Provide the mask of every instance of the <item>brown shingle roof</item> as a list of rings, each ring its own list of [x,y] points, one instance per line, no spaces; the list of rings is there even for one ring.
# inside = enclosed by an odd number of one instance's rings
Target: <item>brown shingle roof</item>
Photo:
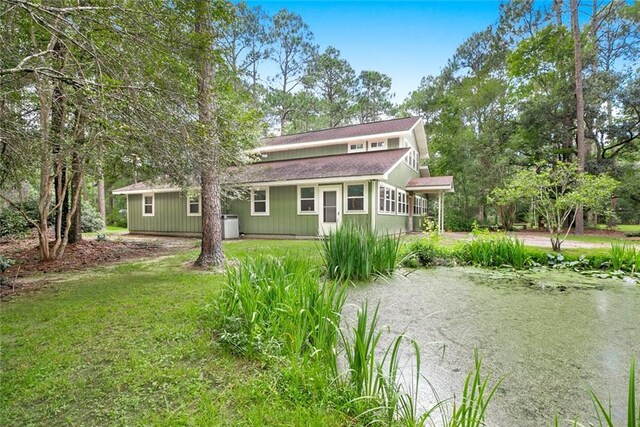
[[[272,146],[332,140],[371,135],[407,131],[411,129],[419,119],[418,117],[405,117],[407,118],[394,119],[370,123],[360,124],[295,134],[266,138],[262,139],[263,144],[267,146]]]
[[[453,176],[438,176],[436,177],[422,177],[414,178],[408,181],[406,185],[407,189],[413,188],[428,187],[443,187],[447,186],[449,187],[453,187]]]
[[[235,173],[230,173],[230,183],[239,184],[247,184],[261,182],[292,181],[297,180],[331,178],[350,177],[372,175],[383,175],[408,152],[408,148],[339,155],[259,163],[243,166]]]

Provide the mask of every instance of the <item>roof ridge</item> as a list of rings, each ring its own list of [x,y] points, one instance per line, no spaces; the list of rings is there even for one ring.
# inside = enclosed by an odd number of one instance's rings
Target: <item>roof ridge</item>
[[[281,135],[273,136],[268,136],[261,138],[262,140],[269,139],[274,139],[282,137],[287,137],[292,136],[309,134],[328,131],[332,130],[343,129],[351,127],[369,125],[380,123],[396,121],[400,120],[413,119],[417,120],[421,117],[415,116],[407,116],[405,117],[395,118],[375,121],[371,122],[353,124],[347,125],[314,130],[304,132],[300,132]]]

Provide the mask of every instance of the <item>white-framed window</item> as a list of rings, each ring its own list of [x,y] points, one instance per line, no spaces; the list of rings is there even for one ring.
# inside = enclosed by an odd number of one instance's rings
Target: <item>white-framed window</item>
[[[317,204],[316,194],[317,194],[317,186],[298,186],[298,214],[316,214],[317,212],[316,208]]]
[[[384,141],[370,141],[369,144],[369,151],[384,150],[386,147],[386,141],[382,140]]]
[[[142,216],[155,216],[155,197],[154,193],[146,193],[142,195]]]
[[[361,142],[359,143],[352,143],[348,144],[348,153],[362,152],[366,151],[366,147],[365,143]]]
[[[408,213],[408,203],[407,194],[405,191],[398,189],[397,192],[397,214],[400,215],[407,215]]]
[[[394,214],[396,211],[396,191],[394,187],[381,183],[379,183],[379,193],[378,197],[379,199],[378,212],[382,214]]]
[[[418,152],[414,149],[412,148],[405,156],[405,163],[410,166],[410,167],[416,171],[419,171],[419,156]]]
[[[187,216],[201,216],[201,198],[200,194],[187,194]]]
[[[267,187],[265,188],[256,188],[251,190],[251,216],[269,216],[269,188]]]
[[[366,183],[354,183],[352,184],[345,184],[345,204],[346,208],[345,213],[368,213],[367,199],[368,188]]]

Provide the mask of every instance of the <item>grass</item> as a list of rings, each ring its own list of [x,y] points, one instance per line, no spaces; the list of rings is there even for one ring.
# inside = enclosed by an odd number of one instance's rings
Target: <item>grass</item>
[[[46,425],[344,425],[344,415],[313,400],[292,399],[281,390],[283,372],[264,369],[262,364],[234,356],[213,340],[208,325],[211,310],[205,305],[217,298],[223,287],[224,277],[183,268],[185,263],[196,258],[197,250],[175,256],[76,273],[36,294],[20,296],[2,304],[0,312],[1,354],[0,377],[0,426]],[[317,250],[313,242],[249,242],[225,243],[226,255],[299,252],[315,263]]]

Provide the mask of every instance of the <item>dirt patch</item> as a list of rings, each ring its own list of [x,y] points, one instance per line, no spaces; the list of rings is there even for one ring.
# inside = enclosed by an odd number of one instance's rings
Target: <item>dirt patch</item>
[[[38,248],[38,242],[35,236],[23,239],[0,240],[0,254],[14,260],[15,264],[8,269],[4,275],[8,282],[0,286],[0,298],[35,290],[46,284],[59,280],[51,276],[69,271],[78,271],[97,266],[113,264],[120,262],[150,258],[173,253],[187,249],[191,249],[197,246],[198,239],[127,235],[116,235],[102,241],[97,241],[94,237],[85,239],[73,245],[68,246],[62,259],[48,262],[40,262]]]

